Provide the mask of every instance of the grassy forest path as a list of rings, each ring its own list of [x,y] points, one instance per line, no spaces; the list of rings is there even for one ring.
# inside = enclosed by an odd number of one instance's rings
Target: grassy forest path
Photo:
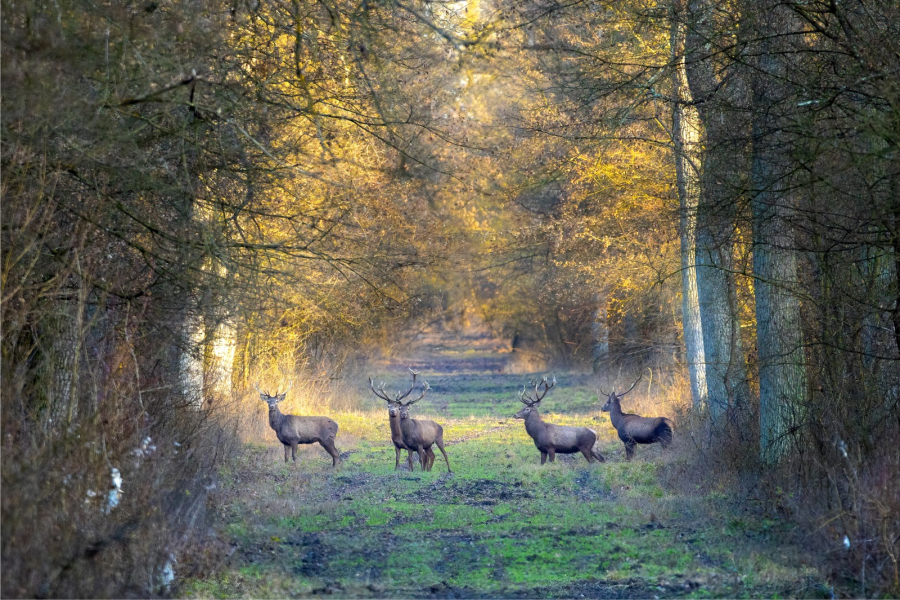
[[[539,454],[521,424],[510,416],[519,408],[516,392],[530,376],[510,373],[509,355],[500,344],[485,338],[424,337],[404,354],[377,367],[389,390],[408,386],[410,365],[434,388],[413,415],[442,422],[453,473],[449,475],[438,451],[433,472],[395,470],[386,409],[372,401],[373,411],[331,415],[341,424],[338,446],[345,454],[344,463],[334,470],[318,444],[299,453],[297,465],[282,463],[282,449],[272,436],[268,443],[250,445],[238,463],[223,473],[213,501],[221,554],[228,555],[211,571],[182,582],[178,594],[195,597],[291,597],[329,594],[339,597],[571,597],[575,598],[816,596],[828,593],[797,549],[778,542],[780,523],[740,516],[724,492],[688,497],[665,487],[658,473],[677,461],[678,451],[664,453],[657,447],[639,447],[636,459],[628,464],[607,417],[597,412],[596,393],[587,374],[564,373],[543,404],[542,413],[555,423],[588,425],[599,433],[607,463],[588,465],[581,456],[557,456],[557,463],[539,466]]]

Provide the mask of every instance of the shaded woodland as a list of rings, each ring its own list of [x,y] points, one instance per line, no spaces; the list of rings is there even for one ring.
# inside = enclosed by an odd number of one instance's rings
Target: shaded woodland
[[[900,117],[900,6],[894,0],[703,0],[398,2],[389,0],[171,1],[2,0],[2,363],[2,595],[8,597],[164,595],[174,556],[202,555],[208,495],[220,466],[243,452],[253,382],[303,379],[306,407],[322,411],[359,408],[369,358],[388,355],[427,327],[451,333],[480,328],[522,356],[521,371],[589,370],[604,384],[648,369],[675,378],[687,406],[678,429],[689,439],[693,470],[759,510],[800,524],[820,553],[820,569],[830,580],[850,582],[858,595],[900,594]]]

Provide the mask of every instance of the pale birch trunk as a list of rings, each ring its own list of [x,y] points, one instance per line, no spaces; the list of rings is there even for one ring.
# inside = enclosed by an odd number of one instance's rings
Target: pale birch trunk
[[[671,26],[671,48],[674,61],[673,80],[676,96],[673,119],[673,130],[677,184],[680,210],[680,233],[681,253],[683,333],[690,380],[693,406],[697,410],[705,410],[708,397],[705,352],[699,300],[696,260],[697,208],[700,195],[700,162],[701,158],[699,113],[693,104],[686,73],[684,56],[685,30],[677,11],[673,11]]]
[[[205,336],[202,318],[196,315],[189,315],[184,320],[182,346],[180,361],[180,376],[183,394],[190,403],[199,409],[203,406],[204,392],[204,372],[203,349]]]
[[[215,327],[211,344],[209,375],[210,379],[208,388],[221,398],[229,398],[232,392],[233,372],[236,347],[236,330],[229,320],[224,320]]]

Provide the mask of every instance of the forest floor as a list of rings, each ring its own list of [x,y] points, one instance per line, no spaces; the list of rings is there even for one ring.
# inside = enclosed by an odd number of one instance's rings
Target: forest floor
[[[776,520],[756,518],[739,508],[725,490],[686,495],[665,486],[659,474],[678,458],[678,448],[665,453],[657,446],[639,447],[636,459],[628,463],[606,415],[597,411],[597,393],[588,374],[558,374],[559,383],[542,404],[544,418],[557,423],[587,425],[599,433],[607,463],[590,465],[579,455],[558,455],[556,464],[540,465],[537,450],[513,414],[520,406],[516,392],[529,376],[509,373],[509,354],[487,339],[425,339],[415,348],[419,358],[403,357],[381,367],[391,390],[408,384],[407,364],[420,371],[434,390],[416,407],[415,416],[442,422],[453,474],[449,474],[439,451],[432,472],[395,470],[386,409],[332,415],[340,424],[338,443],[345,460],[336,470],[319,445],[306,447],[295,464],[283,464],[282,446],[275,441],[249,445],[240,459],[223,472],[214,498],[215,526],[223,555],[211,572],[179,582],[176,594],[196,598],[332,596],[338,597],[517,598],[829,597],[831,591],[822,584],[805,551],[787,542],[788,525]]]

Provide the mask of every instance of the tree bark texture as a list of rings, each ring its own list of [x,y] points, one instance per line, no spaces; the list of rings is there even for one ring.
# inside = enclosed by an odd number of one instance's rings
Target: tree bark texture
[[[755,61],[756,72],[752,77],[752,141],[751,168],[753,235],[753,263],[755,287],[760,396],[759,400],[761,456],[765,462],[774,463],[788,451],[791,436],[795,435],[806,393],[805,367],[800,302],[796,292],[798,283],[798,257],[791,219],[795,212],[787,185],[786,154],[787,150],[774,108],[784,100],[787,93],[777,81],[784,68],[776,56],[778,35],[790,21],[783,8],[766,4],[757,6],[757,31],[761,41]]]
[[[676,4],[671,23],[671,46],[675,67],[673,71],[673,82],[676,95],[673,118],[673,132],[677,183],[680,212],[680,229],[682,288],[682,326],[691,387],[692,402],[695,409],[705,410],[708,398],[705,349],[699,299],[696,261],[697,207],[700,195],[700,164],[701,158],[699,113],[693,104],[685,67],[684,53],[685,41],[685,27]]]
[[[727,119],[722,108],[722,96],[726,94],[714,69],[710,40],[715,36],[713,13],[715,6],[708,0],[696,0],[690,3],[686,16],[685,54],[684,71],[691,98],[697,101],[698,130],[702,132],[699,184],[697,208],[696,253],[698,299],[706,364],[709,415],[714,422],[720,419],[729,406],[746,402],[749,392],[737,304],[735,278],[733,272],[733,234],[736,215],[734,196],[729,186],[736,156],[742,155],[737,148],[728,147],[726,140],[733,138],[731,129],[736,127],[733,117]]]

